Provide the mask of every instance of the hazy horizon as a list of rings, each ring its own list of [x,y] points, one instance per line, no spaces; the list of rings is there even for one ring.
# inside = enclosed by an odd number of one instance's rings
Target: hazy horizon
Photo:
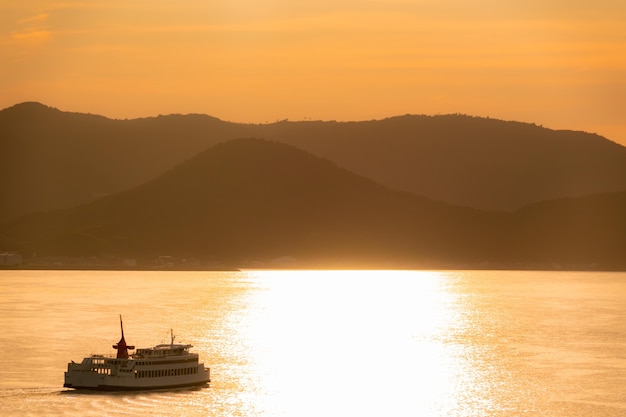
[[[579,130],[598,134],[626,146],[626,124],[621,111],[626,105],[626,4],[606,1],[601,5],[578,2],[526,2],[522,5],[482,0],[478,3],[415,1],[359,1],[349,0],[288,3],[280,0],[261,2],[239,1],[216,4],[198,0],[151,3],[135,0],[124,2],[31,0],[0,5],[0,55],[7,64],[0,68],[0,108],[34,100],[65,111],[97,114],[116,119],[195,113],[241,123],[263,123],[286,119],[355,121],[377,119],[406,114],[459,114],[540,124],[553,129]]]

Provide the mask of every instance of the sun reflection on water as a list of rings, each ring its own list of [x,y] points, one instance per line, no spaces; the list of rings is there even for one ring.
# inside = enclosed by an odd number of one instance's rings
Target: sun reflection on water
[[[246,329],[239,329],[248,348],[249,361],[264,389],[263,400],[270,415],[281,409],[284,415],[327,414],[332,408],[332,414],[379,413],[398,415],[444,415],[452,411],[455,415],[463,415],[463,402],[475,400],[463,397],[459,391],[467,392],[466,380],[471,377],[471,358],[455,340],[453,333],[463,326],[457,308],[459,297],[447,288],[448,274],[436,272],[412,271],[256,271],[247,273],[254,290],[247,303],[248,315]]]
[[[501,417],[542,416],[625,416],[626,361],[623,354],[626,343],[625,273],[585,273],[530,271],[462,271],[430,272],[408,271],[188,271],[5,271],[0,274],[0,309],[4,318],[0,343],[5,359],[0,365],[0,411],[7,415],[164,416],[294,416],[309,415],[478,416]],[[148,346],[172,327],[182,343],[192,343],[206,365],[211,367],[211,386],[202,389],[128,393],[82,394],[60,390],[66,362],[109,348],[119,338],[116,317],[123,312],[128,339],[138,346]],[[110,283],[117,291],[103,291],[102,282]]]

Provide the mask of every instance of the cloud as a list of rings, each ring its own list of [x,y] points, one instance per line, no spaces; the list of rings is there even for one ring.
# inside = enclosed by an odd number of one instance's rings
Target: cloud
[[[17,26],[16,30],[12,32],[10,36],[11,40],[18,42],[40,43],[48,41],[52,37],[52,32],[47,27],[47,22],[49,17],[48,13],[43,11],[21,19],[17,21]]]
[[[42,41],[46,41],[51,38],[52,34],[50,31],[44,30],[38,30],[30,30],[19,32],[13,33],[11,36],[12,39],[19,41],[36,41],[40,42]]]
[[[18,23],[21,25],[37,23],[42,22],[47,20],[49,16],[49,14],[45,12],[19,20]]]

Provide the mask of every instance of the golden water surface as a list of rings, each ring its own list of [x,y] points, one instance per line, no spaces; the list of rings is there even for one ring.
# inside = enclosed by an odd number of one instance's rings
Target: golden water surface
[[[0,413],[9,415],[208,416],[483,416],[626,416],[626,273],[603,273],[487,271],[281,271],[196,272],[1,271],[0,276]],[[191,343],[211,370],[212,384],[204,389],[127,393],[83,393],[62,388],[66,363],[94,353],[113,354],[112,345],[119,340],[118,314],[123,314],[126,341],[141,348],[168,341],[171,327],[180,343]]]

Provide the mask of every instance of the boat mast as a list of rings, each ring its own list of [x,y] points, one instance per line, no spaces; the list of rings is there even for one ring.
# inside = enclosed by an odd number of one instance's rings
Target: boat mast
[[[112,347],[117,350],[117,358],[125,359],[129,358],[128,349],[135,349],[135,346],[133,346],[127,345],[124,336],[122,317],[120,313],[121,340],[116,344]]]

